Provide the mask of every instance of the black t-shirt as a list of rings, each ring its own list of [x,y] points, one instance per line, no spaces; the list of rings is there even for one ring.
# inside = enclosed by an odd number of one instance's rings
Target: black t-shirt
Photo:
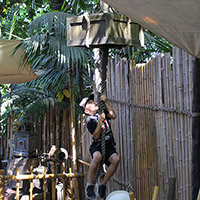
[[[99,114],[95,113],[97,114],[91,115],[93,116],[88,116],[86,120],[87,126],[88,129],[91,134],[93,134],[97,126]],[[104,123],[106,131],[106,135],[110,133],[111,132],[112,132],[110,124],[110,118],[108,116],[108,112],[107,110],[104,112],[106,117],[105,118]]]

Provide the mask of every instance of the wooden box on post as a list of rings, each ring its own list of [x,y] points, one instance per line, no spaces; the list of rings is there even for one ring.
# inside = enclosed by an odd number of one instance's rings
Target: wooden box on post
[[[127,46],[133,46],[137,47],[140,46],[139,34],[140,30],[140,26],[127,18],[126,16],[118,14],[110,13],[99,13],[95,14],[85,15],[80,16],[67,18],[67,46],[84,46],[94,48],[103,47],[101,46],[106,45],[111,48],[119,48]]]

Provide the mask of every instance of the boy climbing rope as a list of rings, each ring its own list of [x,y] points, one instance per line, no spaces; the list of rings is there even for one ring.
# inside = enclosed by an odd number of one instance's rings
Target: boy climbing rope
[[[92,157],[92,161],[91,161],[88,173],[88,181],[86,187],[86,197],[91,200],[96,198],[96,195],[94,191],[94,186],[95,188],[94,182],[95,174],[97,171],[98,166],[99,166],[103,159],[108,168],[106,173],[102,181],[99,185],[98,190],[98,195],[101,199],[105,197],[106,189],[106,184],[110,178],[116,170],[120,160],[120,158],[116,151],[115,144],[116,146],[113,136],[111,128],[109,121],[116,118],[116,115],[113,109],[110,105],[105,94],[103,94],[99,99],[105,103],[106,108],[102,114],[98,114],[99,107],[95,101],[94,103],[94,96],[93,94],[88,97],[86,97],[81,101],[80,106],[85,114],[87,115],[86,121],[88,130],[92,134],[93,138],[93,142],[90,146],[90,153]],[[103,126],[105,137],[105,155],[102,154],[102,139],[101,135],[102,131]]]

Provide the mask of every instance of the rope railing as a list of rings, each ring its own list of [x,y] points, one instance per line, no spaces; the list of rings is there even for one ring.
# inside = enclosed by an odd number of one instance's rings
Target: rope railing
[[[118,103],[132,107],[139,108],[147,109],[155,111],[161,111],[175,113],[180,114],[187,115],[191,117],[193,116],[193,113],[183,110],[176,109],[170,108],[168,108],[161,106],[146,105],[142,104],[130,103],[123,101],[116,100],[110,99],[108,99],[109,101],[114,103]]]
[[[112,178],[113,180],[113,182],[117,183],[117,184],[122,186],[123,187],[127,189],[127,191],[131,191],[134,192],[135,191],[131,184],[127,183],[124,182],[114,177]]]

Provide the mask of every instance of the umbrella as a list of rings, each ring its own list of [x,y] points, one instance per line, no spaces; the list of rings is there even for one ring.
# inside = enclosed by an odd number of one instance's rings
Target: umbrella
[[[24,65],[23,63],[25,54],[23,47],[18,48],[16,52],[14,54],[12,53],[16,46],[20,44],[22,42],[19,40],[0,40],[0,84],[17,84],[31,81],[39,77],[31,68],[30,64],[27,61]]]

